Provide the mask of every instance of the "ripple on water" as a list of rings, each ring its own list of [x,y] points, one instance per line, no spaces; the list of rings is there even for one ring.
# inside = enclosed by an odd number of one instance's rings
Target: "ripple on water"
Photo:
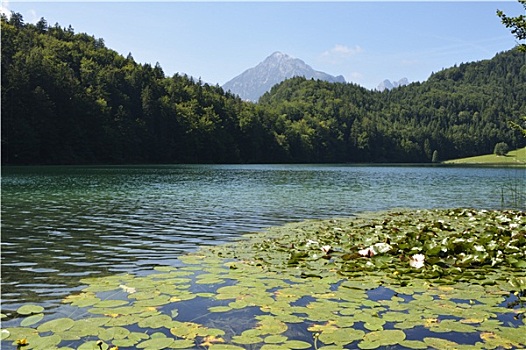
[[[302,219],[352,216],[356,212],[382,210],[398,207],[419,208],[487,206],[493,197],[499,205],[505,183],[524,175],[512,169],[482,168],[283,165],[207,165],[203,166],[125,167],[48,167],[2,168],[2,304],[54,299],[53,290],[60,294],[74,289],[82,278],[123,272],[138,273],[157,265],[176,265],[178,256],[206,245],[220,244],[237,238],[245,232],[255,232],[271,226]]]

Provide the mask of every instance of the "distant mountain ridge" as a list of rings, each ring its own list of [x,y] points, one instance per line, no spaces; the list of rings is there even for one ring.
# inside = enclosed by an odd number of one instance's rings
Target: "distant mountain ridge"
[[[408,79],[404,77],[404,78],[401,79],[397,81],[391,81],[387,79],[383,81],[377,86],[377,90],[380,91],[389,90],[402,86],[408,85],[409,83]]]
[[[308,79],[324,80],[323,81],[344,83],[346,82],[343,76],[335,76],[319,71],[317,71],[300,59],[292,57],[281,52],[275,52],[256,66],[248,69],[239,75],[224,84],[222,87],[225,91],[229,91],[240,96],[243,100],[256,101],[273,86],[287,79],[299,76]]]

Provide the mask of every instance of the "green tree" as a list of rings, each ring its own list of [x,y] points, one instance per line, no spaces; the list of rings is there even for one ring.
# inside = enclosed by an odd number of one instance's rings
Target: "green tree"
[[[502,22],[507,28],[511,28],[511,33],[520,41],[526,40],[526,15],[522,14],[515,17],[510,17],[500,10],[497,10],[497,15],[501,18]],[[526,43],[522,43],[518,45],[520,50],[526,52]],[[526,12],[526,0],[518,0],[523,6]]]
[[[498,155],[499,156],[505,156],[509,151],[509,147],[507,143],[503,142],[500,142],[496,144],[494,150],[494,154]]]
[[[519,41],[526,40],[526,16],[521,14],[521,15],[514,17],[510,17],[505,14],[502,10],[497,10],[497,15],[501,18],[502,22],[507,28],[511,28],[512,33]],[[526,128],[515,122],[510,122],[510,125],[515,129],[520,130],[526,138]],[[519,50],[525,52],[526,52],[526,43],[521,43],[523,44],[519,44]],[[526,0],[518,0],[523,6],[526,12]],[[526,122],[526,116],[521,118]]]

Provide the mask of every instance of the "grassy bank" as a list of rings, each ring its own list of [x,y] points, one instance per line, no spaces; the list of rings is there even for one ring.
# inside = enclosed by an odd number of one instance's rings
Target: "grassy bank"
[[[444,164],[476,164],[515,165],[526,165],[526,147],[518,150],[511,151],[505,156],[498,156],[494,154],[490,154],[478,156],[445,161]]]

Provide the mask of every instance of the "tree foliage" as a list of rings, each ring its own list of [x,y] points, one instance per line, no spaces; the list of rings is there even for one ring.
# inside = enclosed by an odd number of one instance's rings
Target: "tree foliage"
[[[511,33],[520,41],[526,40],[526,15],[522,14],[515,17],[511,17],[507,15],[501,10],[497,10],[497,14],[501,19],[502,22],[506,27],[511,29]],[[524,52],[526,52],[526,43],[519,44],[519,49]],[[518,0],[522,5],[526,12],[526,0]]]
[[[509,146],[504,142],[500,142],[496,144],[494,150],[494,154],[498,156],[505,156],[509,151]]]
[[[522,56],[515,49],[502,53],[489,60],[461,65],[433,74],[428,81],[384,92],[370,91],[356,85],[293,78],[274,87],[255,104],[245,101],[218,86],[212,86],[184,75],[166,76],[160,66],[135,62],[131,54],[125,57],[106,47],[103,40],[58,25],[50,26],[43,17],[36,25],[24,23],[22,16],[14,13],[8,20],[4,15],[1,21],[2,164],[179,163],[361,162],[430,162],[436,149],[443,159],[490,153],[497,142],[505,141],[512,147],[523,147],[526,142],[519,132],[508,127],[507,122],[513,116],[526,114],[526,70]]]

